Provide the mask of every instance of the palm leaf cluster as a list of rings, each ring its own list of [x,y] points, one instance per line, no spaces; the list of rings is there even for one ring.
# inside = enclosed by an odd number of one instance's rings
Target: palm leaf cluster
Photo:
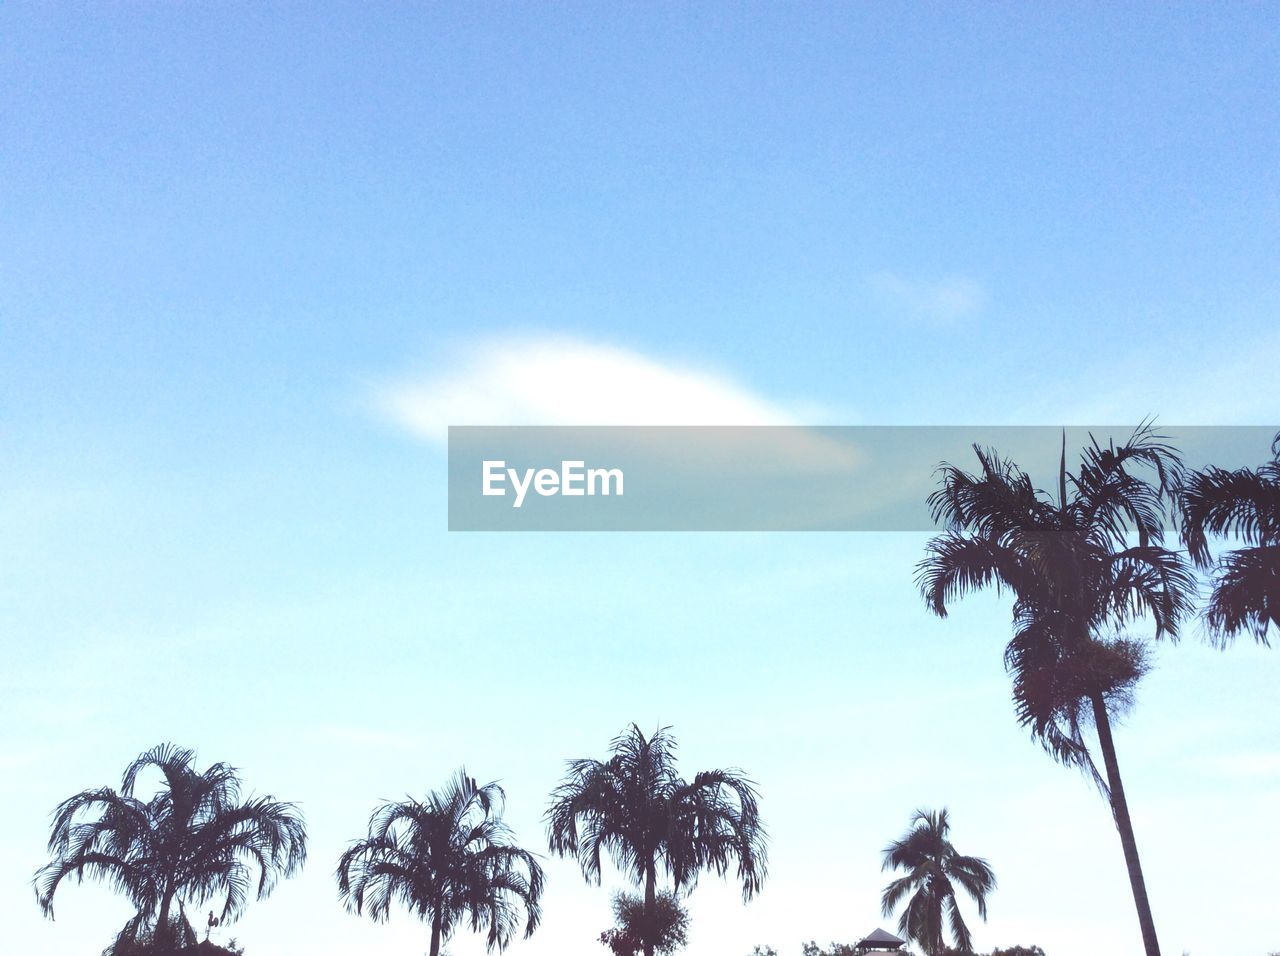
[[[502,821],[503,791],[495,782],[482,786],[461,770],[446,787],[421,801],[411,799],[382,806],[370,819],[368,837],[353,844],[343,855],[337,868],[338,888],[352,910],[378,920],[386,919],[394,902],[400,904],[432,926],[432,956],[460,924],[468,923],[473,931],[485,931],[489,948],[502,948],[521,927],[527,938],[539,924],[544,874],[534,855],[516,846],[510,828]]]
[[[1204,616],[1213,639],[1222,644],[1245,632],[1266,646],[1269,626],[1280,628],[1280,434],[1272,444],[1273,460],[1256,469],[1242,468],[1235,471],[1212,467],[1190,475],[1182,496],[1182,520],[1184,541],[1193,560],[1202,569],[1212,571],[1214,583]],[[1238,540],[1243,546],[1225,551],[1215,560],[1208,545],[1213,536]]]
[[[1145,616],[1153,623],[1155,637],[1177,638],[1180,625],[1193,610],[1194,579],[1190,567],[1177,551],[1163,547],[1165,510],[1175,496],[1181,467],[1176,451],[1145,427],[1123,446],[1092,444],[1085,449],[1079,469],[1071,474],[1062,460],[1057,500],[1035,487],[1029,475],[993,451],[975,447],[980,467],[975,475],[949,464],[941,466],[941,487],[928,498],[935,521],[944,523],[948,531],[930,542],[917,579],[928,606],[945,618],[949,604],[964,594],[991,586],[1013,592],[1013,635],[1005,649],[1005,663],[1013,679],[1013,698],[1018,719],[1060,761],[1086,768],[1105,791],[1106,785],[1091,760],[1083,731],[1095,720],[1093,702],[1101,700],[1109,713],[1124,709],[1147,664],[1144,644],[1125,635],[1124,629]],[[1154,481],[1135,474],[1135,467],[1149,469]]]
[[[996,888],[995,874],[984,859],[959,854],[951,843],[948,811],[917,810],[906,834],[885,848],[883,869],[904,870],[906,874],[890,883],[882,893],[882,910],[887,917],[906,899],[906,904],[899,917],[898,926],[907,938],[917,942],[929,956],[946,952],[945,932],[948,928],[955,949],[962,953],[972,953],[972,938],[959,907],[955,889],[957,885],[976,901],[980,917],[985,920],[987,913],[986,896]]]
[[[675,767],[676,744],[667,728],[661,728],[648,738],[634,724],[612,742],[609,760],[580,759],[571,761],[565,780],[556,788],[547,818],[551,850],[562,855],[576,855],[584,874],[595,883],[600,881],[602,857],[606,852],[619,868],[641,882],[660,870],[668,875],[677,891],[693,887],[701,870],[708,869],[723,877],[735,863],[745,900],[761,888],[766,868],[764,833],[758,810],[758,796],[752,783],[734,770],[702,771],[689,782],[679,776]]]
[[[290,876],[302,866],[306,853],[306,829],[295,806],[266,796],[243,797],[236,768],[219,762],[198,773],[192,751],[165,744],[140,755],[125,771],[120,789],[102,788],[83,791],[65,801],[55,810],[49,845],[52,861],[35,875],[38,900],[47,915],[52,915],[54,894],[66,878],[103,880],[128,898],[139,914],[125,927],[126,936],[165,936],[174,933],[171,906],[176,901],[181,913],[187,905],[218,904],[224,920],[238,918],[251,898],[267,897],[280,877]],[[160,772],[160,785],[148,800],[137,795],[140,776],[148,769]]]

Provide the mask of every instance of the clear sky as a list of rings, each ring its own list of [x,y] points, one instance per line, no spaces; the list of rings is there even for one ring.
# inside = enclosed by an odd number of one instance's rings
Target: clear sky
[[[101,885],[66,886],[53,924],[42,919],[29,887],[53,805],[77,789],[112,783],[134,754],[167,739],[241,766],[248,786],[302,802],[312,831],[311,863],[234,928],[252,956],[422,953],[427,934],[405,917],[377,927],[340,910],[331,869],[377,801],[438,786],[458,764],[508,787],[510,820],[529,847],[544,848],[540,815],[565,758],[598,754],[627,721],[674,724],[687,770],[738,764],[758,780],[773,841],[771,880],[750,906],[712,878],[694,894],[691,956],[743,956],[758,942],[795,956],[804,938],[854,940],[879,924],[879,851],[919,805],[951,807],[959,849],[989,857],[1001,881],[977,944],[1040,943],[1052,956],[1133,954],[1140,938],[1107,806],[1080,776],[1056,766],[1016,727],[1000,662],[1009,608],[994,596],[970,600],[947,622],[928,617],[911,584],[924,535],[448,535],[442,425],[557,421],[1040,424],[1134,421],[1152,413],[1168,424],[1268,424],[1280,419],[1280,15],[1268,4],[872,5],[74,5],[11,3],[0,9],[0,911],[5,949],[58,956],[96,954],[130,913]],[[1275,710],[1280,654],[1243,643],[1223,654],[1189,640],[1162,653],[1117,741],[1164,951],[1263,953],[1277,948],[1273,884],[1256,865],[1280,855],[1280,835],[1264,822],[1280,796]],[[600,953],[609,895],[553,862],[541,931],[513,954]],[[474,956],[480,942],[461,934],[452,952]]]

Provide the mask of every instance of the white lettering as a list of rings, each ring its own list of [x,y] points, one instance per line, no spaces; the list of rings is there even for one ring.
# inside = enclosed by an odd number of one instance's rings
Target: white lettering
[[[486,460],[482,462],[483,471],[482,496],[503,496],[507,493],[504,488],[495,487],[495,483],[500,483],[505,480],[505,461],[499,460]]]
[[[587,474],[587,495],[597,495],[595,488],[597,479],[599,480],[601,489],[598,493],[605,496],[612,494],[620,496],[624,495],[624,476],[621,469],[613,468],[609,469],[588,469]],[[617,491],[611,492],[609,482],[612,478]]]
[[[521,507],[526,494],[534,478],[534,469],[525,469],[523,482],[515,469],[507,469],[513,485],[516,491],[516,495],[513,507],[517,509]]]
[[[561,462],[559,470],[553,468],[525,469],[508,468],[504,460],[483,460],[482,465],[482,496],[506,496],[508,481],[514,490],[513,508],[521,508],[528,493],[532,489],[540,496],[622,496],[624,492],[624,474],[620,468],[587,468],[583,460],[566,460]]]
[[[559,491],[560,478],[559,473],[553,469],[545,468],[537,471],[535,478],[535,489],[540,496],[554,496]]]
[[[561,494],[567,496],[581,496],[586,493],[583,484],[585,476],[584,472],[585,462],[577,459],[577,461],[563,461],[561,469]]]

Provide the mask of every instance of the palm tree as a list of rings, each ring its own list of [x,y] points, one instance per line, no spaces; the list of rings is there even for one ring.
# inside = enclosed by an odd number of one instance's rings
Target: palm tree
[[[891,916],[901,901],[910,894],[910,898],[898,921],[899,930],[923,948],[927,956],[940,956],[948,951],[944,941],[944,911],[955,950],[965,954],[973,953],[971,935],[960,911],[955,891],[956,883],[976,902],[981,919],[986,919],[986,896],[996,888],[995,874],[984,859],[959,854],[949,840],[950,825],[947,808],[940,811],[916,810],[906,834],[885,848],[883,870],[907,870],[907,875],[890,882],[881,897],[884,916]]]
[[[473,931],[487,930],[487,948],[504,949],[523,918],[525,938],[531,935],[539,923],[544,874],[535,856],[515,845],[513,834],[502,818],[505,793],[496,782],[481,787],[461,769],[445,788],[430,793],[424,802],[411,799],[382,806],[371,817],[367,837],[352,844],[342,856],[337,869],[338,888],[349,909],[380,921],[387,918],[393,901],[401,903],[431,926],[430,956],[438,956],[441,945],[466,918]]]
[[[120,791],[104,788],[83,791],[63,802],[55,811],[48,847],[54,859],[36,873],[34,884],[43,913],[52,918],[54,892],[68,876],[101,878],[128,897],[137,912],[122,935],[151,938],[158,944],[173,944],[175,931],[185,936],[192,932],[185,918],[185,905],[221,901],[221,921],[234,920],[244,911],[256,881],[256,899],[266,898],[279,878],[294,875],[305,862],[306,836],[302,817],[293,804],[279,802],[269,796],[242,798],[236,769],[224,763],[215,763],[201,773],[194,768],[195,752],[164,743],[139,756],[124,772]],[[148,768],[160,771],[161,787],[145,802],[134,794],[140,775]],[[171,914],[176,900],[179,913]]]
[[[1226,644],[1243,631],[1251,634],[1258,642],[1268,646],[1268,625],[1280,628],[1280,433],[1272,444],[1273,460],[1255,470],[1246,468],[1230,471],[1213,466],[1189,476],[1182,496],[1183,538],[1193,559],[1200,568],[1215,571],[1216,578],[1204,618],[1212,635],[1219,643]],[[1247,546],[1226,552],[1215,562],[1208,547],[1208,536],[1236,536]]]
[[[550,849],[559,856],[576,855],[587,881],[600,883],[603,853],[608,853],[617,867],[643,888],[645,913],[652,914],[656,908],[658,870],[670,877],[675,894],[693,888],[701,871],[708,868],[723,877],[735,860],[744,900],[749,900],[761,887],[766,874],[767,838],[758,813],[758,795],[751,781],[732,769],[699,772],[690,783],[677,775],[675,765],[676,743],[666,728],[660,728],[648,739],[634,723],[611,742],[609,760],[578,759],[570,761],[567,775],[554,792],[547,816]],[[655,939],[644,939],[644,956],[653,956]]]
[[[930,542],[917,574],[923,597],[935,614],[946,617],[948,601],[990,585],[1013,592],[1013,636],[1004,650],[1018,719],[1056,760],[1085,769],[1108,798],[1120,836],[1147,956],[1158,956],[1159,949],[1112,735],[1112,719],[1132,702],[1132,690],[1146,669],[1145,643],[1126,634],[1126,628],[1149,616],[1156,636],[1177,639],[1180,623],[1191,613],[1195,579],[1182,556],[1162,547],[1165,507],[1173,499],[1182,469],[1178,453],[1144,424],[1123,445],[1102,447],[1092,439],[1075,474],[1067,472],[1064,440],[1056,500],[1035,488],[1027,474],[992,451],[976,448],[981,470],[974,476],[946,463],[940,469],[942,486],[928,499],[935,521],[945,521],[948,531]],[[1083,733],[1092,724],[1105,765],[1105,781],[1095,766]],[[1134,474],[1143,467],[1150,477]]]

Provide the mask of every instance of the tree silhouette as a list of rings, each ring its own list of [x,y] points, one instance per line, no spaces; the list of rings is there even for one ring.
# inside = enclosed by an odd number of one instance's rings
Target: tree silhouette
[[[125,771],[119,792],[110,788],[86,790],[66,800],[55,810],[48,847],[54,859],[35,874],[35,889],[44,914],[53,917],[53,895],[66,877],[101,879],[126,896],[138,912],[121,933],[121,939],[146,940],[160,948],[195,938],[185,915],[185,904],[221,903],[220,920],[232,921],[242,914],[250,898],[265,899],[279,878],[296,874],[305,860],[306,835],[302,818],[293,804],[278,802],[269,796],[241,798],[238,771],[225,763],[215,763],[201,773],[194,768],[195,752],[164,743],[139,756]],[[147,770],[159,771],[161,785],[150,799],[143,801],[135,793],[140,776]]]
[[[1058,761],[1086,769],[1109,800],[1121,840],[1147,956],[1158,956],[1159,949],[1112,735],[1112,718],[1132,702],[1132,690],[1146,669],[1145,644],[1126,630],[1149,617],[1156,637],[1177,638],[1179,626],[1191,612],[1195,578],[1181,555],[1163,547],[1163,519],[1182,475],[1179,454],[1148,426],[1141,426],[1125,444],[1102,446],[1092,439],[1075,474],[1067,471],[1064,439],[1056,499],[1036,489],[1028,475],[993,451],[975,448],[981,468],[976,476],[946,463],[940,467],[941,486],[928,498],[935,521],[946,522],[947,532],[931,541],[917,572],[922,594],[932,611],[945,618],[948,603],[966,593],[991,586],[1013,592],[1013,635],[1004,652],[1018,718]],[[1084,736],[1092,724],[1104,761],[1105,781],[1095,766]]]
[[[1245,631],[1267,646],[1269,625],[1280,629],[1280,433],[1272,444],[1273,460],[1256,469],[1242,468],[1231,472],[1214,466],[1188,476],[1182,498],[1183,538],[1196,565],[1215,574],[1213,588],[1204,618],[1216,643],[1226,644]],[[1209,536],[1238,537],[1246,546],[1226,551],[1215,562],[1209,548]]]
[[[600,934],[599,940],[617,956],[633,956],[643,950],[646,941],[652,941],[656,953],[666,956],[684,947],[687,943],[688,913],[673,892],[658,891],[653,907],[646,907],[643,896],[627,893],[614,894],[612,905],[616,926]]]
[[[906,870],[907,874],[887,885],[882,897],[882,911],[889,917],[905,898],[907,903],[898,921],[900,931],[923,948],[927,956],[941,956],[948,951],[944,938],[944,925],[948,925],[955,950],[964,954],[972,953],[972,939],[959,907],[955,890],[956,884],[976,901],[980,917],[986,919],[986,897],[996,886],[996,877],[984,859],[959,854],[949,840],[950,824],[946,808],[939,811],[916,810],[906,834],[885,848],[883,868],[887,870]]]
[[[690,782],[678,776],[675,765],[676,744],[667,728],[660,728],[648,739],[634,723],[611,742],[608,760],[578,759],[570,761],[567,776],[554,792],[547,816],[550,848],[559,856],[576,855],[587,881],[600,883],[602,858],[607,852],[617,867],[643,888],[646,914],[655,912],[659,870],[669,877],[675,894],[691,889],[705,868],[723,877],[735,861],[745,901],[759,891],[766,874],[767,838],[759,817],[757,792],[750,781],[735,770],[700,771]],[[652,937],[643,940],[645,956],[653,956],[656,942]]]
[[[430,956],[438,956],[441,945],[466,920],[474,932],[486,931],[489,950],[504,948],[523,921],[525,938],[532,934],[540,921],[544,874],[535,856],[517,846],[510,828],[501,820],[505,793],[495,782],[481,787],[461,769],[448,785],[420,802],[412,799],[382,806],[371,816],[367,838],[357,841],[342,855],[337,870],[338,889],[350,909],[379,921],[387,919],[392,903],[400,903],[431,926]]]

